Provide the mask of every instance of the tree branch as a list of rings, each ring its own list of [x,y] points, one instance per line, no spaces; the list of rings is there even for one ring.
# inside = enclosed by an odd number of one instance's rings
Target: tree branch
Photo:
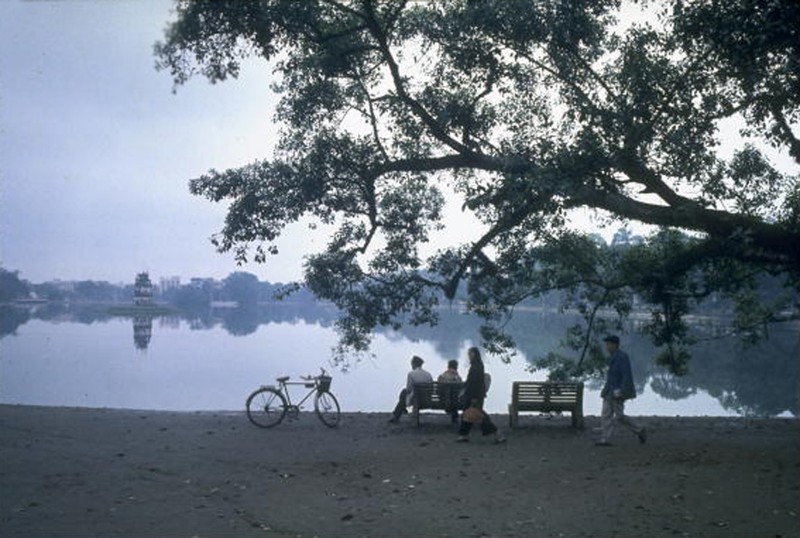
[[[367,24],[368,29],[378,43],[378,47],[389,69],[393,85],[400,100],[408,106],[415,115],[419,117],[436,139],[460,153],[473,153],[470,148],[451,137],[443,126],[437,122],[433,116],[417,101],[409,95],[406,89],[397,63],[392,54],[387,41],[386,35],[376,17],[372,3],[367,1],[365,4]]]
[[[571,208],[583,205],[604,209],[623,217],[641,221],[649,224],[701,231],[720,238],[736,239],[736,244],[746,247],[750,246],[766,250],[775,256],[773,261],[777,262],[781,259],[788,261],[795,271],[800,271],[800,233],[788,231],[777,224],[764,222],[756,218],[703,207],[697,204],[683,204],[673,207],[650,204],[632,199],[620,193],[611,193],[583,185],[566,205]]]
[[[359,85],[366,99],[368,106],[368,117],[370,122],[374,140],[383,158],[388,161],[390,158],[380,138],[378,127],[378,123],[373,104],[373,100],[366,85],[363,82],[363,74],[359,68],[358,86]]]
[[[591,65],[580,55],[579,51],[573,49],[561,48],[568,52],[574,61],[577,61],[580,65],[590,76],[593,79],[604,89],[609,97],[614,101],[619,101],[619,96],[612,90],[603,77],[593,69]]]
[[[617,168],[634,182],[646,186],[645,192],[651,192],[655,194],[672,207],[680,207],[688,205],[699,205],[695,200],[681,196],[669,187],[658,174],[647,167],[635,154],[636,141],[633,137],[625,142],[626,146],[615,157],[613,161]]]
[[[773,104],[771,111],[776,123],[776,127],[773,131],[778,137],[778,138],[789,146],[789,153],[799,165],[800,163],[800,141],[794,134],[779,106]]]
[[[537,67],[556,78],[557,80],[573,89],[579,96],[584,103],[598,115],[602,115],[604,111],[596,105],[596,99],[591,98],[578,84],[573,81],[564,79],[560,73],[555,69],[532,57],[528,52],[511,48],[511,51],[525,59],[533,65]]]
[[[346,5],[339,1],[335,0],[320,0],[324,3],[334,7],[339,10],[354,16],[358,18],[364,19],[365,18],[363,13]]]
[[[609,288],[606,288],[603,297],[597,302],[596,302],[587,321],[587,330],[584,339],[584,343],[580,357],[575,367],[576,372],[580,370],[591,342],[591,337],[594,327],[594,322],[597,313],[600,309],[603,306],[611,291]]]

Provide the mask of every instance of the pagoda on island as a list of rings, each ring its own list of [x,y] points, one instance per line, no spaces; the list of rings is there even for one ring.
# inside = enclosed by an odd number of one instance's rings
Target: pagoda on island
[[[134,285],[134,305],[136,306],[147,307],[152,305],[153,291],[153,286],[151,281],[147,272],[137,273]]]

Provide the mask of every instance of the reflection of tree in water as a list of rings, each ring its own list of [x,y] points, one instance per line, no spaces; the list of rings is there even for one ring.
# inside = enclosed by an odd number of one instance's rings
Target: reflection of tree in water
[[[679,400],[684,399],[697,393],[697,387],[687,387],[679,381],[680,379],[666,372],[654,373],[650,379],[650,387],[654,392],[664,398],[671,400]]]
[[[300,323],[316,325],[325,328],[331,327],[338,318],[338,311],[331,307],[320,305],[315,306],[287,303],[278,303],[266,305],[253,305],[244,304],[235,308],[205,308],[182,312],[181,318],[188,322],[191,330],[208,330],[221,325],[233,336],[243,336],[254,333],[260,325],[285,324],[294,325]]]
[[[246,305],[244,304],[236,308],[223,310],[220,314],[222,318],[223,327],[231,334],[235,336],[244,336],[255,332],[261,323],[258,307],[254,305]]]
[[[732,337],[704,342],[695,346],[694,357],[688,375],[675,381],[683,386],[701,388],[720,401],[724,407],[745,414],[759,416],[772,416],[788,411],[799,415],[798,392],[800,388],[800,374],[798,364],[800,353],[800,334],[795,326],[779,325],[772,329],[770,337],[753,346],[745,346],[737,339]]]
[[[637,389],[640,393],[648,384],[654,392],[665,399],[681,400],[703,390],[719,401],[724,408],[751,415],[775,415],[788,411],[798,414],[798,392],[800,388],[800,370],[797,358],[800,354],[797,325],[779,325],[772,329],[770,338],[746,348],[734,337],[705,341],[694,346],[688,376],[676,377],[668,374],[652,360],[657,352],[648,339],[641,336],[630,323],[623,337],[623,347],[631,356]],[[201,309],[181,314],[179,318],[193,330],[207,330],[222,325],[230,334],[240,336],[253,333],[261,325],[303,323],[327,328],[332,327],[338,316],[337,310],[328,306],[278,303],[230,309]],[[468,343],[478,343],[480,322],[477,318],[453,312],[442,312],[440,323],[435,327],[405,327],[399,332],[385,330],[378,332],[390,340],[408,339],[412,342],[427,342],[441,357],[461,359],[459,355]],[[577,320],[573,317],[552,312],[518,311],[507,326],[519,345],[520,360],[531,360],[558,349],[566,329]],[[1,336],[12,334],[30,319],[69,321],[88,323],[109,320],[110,316],[100,307],[80,308],[53,304],[32,310],[3,306],[2,311]],[[134,319],[134,341],[137,349],[146,349],[152,336],[152,319]],[[706,324],[697,331],[703,335],[719,335],[718,327]],[[160,323],[166,327],[180,326],[175,316]],[[599,377],[586,381],[590,388],[598,388],[603,381]]]
[[[462,359],[458,355],[462,352],[464,346],[467,341],[477,342],[479,338],[478,333],[480,321],[473,316],[462,315],[455,312],[446,312],[441,315],[439,323],[433,327],[424,325],[420,326],[404,326],[400,331],[382,330],[377,331],[391,341],[404,338],[414,343],[425,341],[433,346],[437,354],[446,359]]]
[[[14,335],[19,327],[27,323],[31,316],[29,308],[20,308],[9,305],[2,305],[0,308],[0,337],[4,337],[10,335]]]
[[[480,341],[480,332],[481,320],[474,316],[453,312],[442,312],[438,326],[403,327],[397,334],[398,337],[405,337],[413,342],[426,341],[432,344],[438,354],[445,358],[457,358],[468,342],[476,344]],[[547,312],[523,311],[513,317],[507,327],[517,343],[520,354],[528,359],[542,355],[558,347],[561,337],[569,324],[573,322],[572,318]]]
[[[137,350],[145,351],[148,347],[152,337],[153,317],[151,316],[133,316],[133,324],[134,344]]]

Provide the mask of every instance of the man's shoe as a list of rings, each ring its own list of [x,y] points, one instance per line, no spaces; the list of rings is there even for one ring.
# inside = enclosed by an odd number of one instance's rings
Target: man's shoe
[[[594,443],[596,447],[609,447],[613,445],[610,442],[606,441],[598,441]]]
[[[646,428],[643,427],[638,435],[638,438],[641,444],[645,444],[647,440],[647,432]]]
[[[460,443],[467,443],[469,442],[469,438],[465,436],[459,436],[456,440],[455,442]]]
[[[399,417],[393,417],[387,421],[389,422],[387,423],[395,424],[399,422]]]
[[[506,443],[507,439],[505,436],[499,435],[501,436],[496,437],[495,442],[495,444],[501,444]]]

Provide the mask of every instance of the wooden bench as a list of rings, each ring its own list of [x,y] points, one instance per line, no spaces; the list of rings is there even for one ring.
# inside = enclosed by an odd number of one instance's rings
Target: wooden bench
[[[458,409],[458,397],[465,385],[464,383],[445,383],[434,382],[430,383],[421,383],[415,384],[412,398],[413,416],[416,426],[419,427],[420,419],[420,411],[425,410],[438,410],[449,411],[454,409]]]
[[[544,413],[561,412],[567,411],[571,413],[572,427],[583,428],[583,397],[584,383],[550,382],[533,382],[519,381],[512,384],[512,400],[509,406],[509,424],[511,428],[516,428],[520,411],[531,411]]]

